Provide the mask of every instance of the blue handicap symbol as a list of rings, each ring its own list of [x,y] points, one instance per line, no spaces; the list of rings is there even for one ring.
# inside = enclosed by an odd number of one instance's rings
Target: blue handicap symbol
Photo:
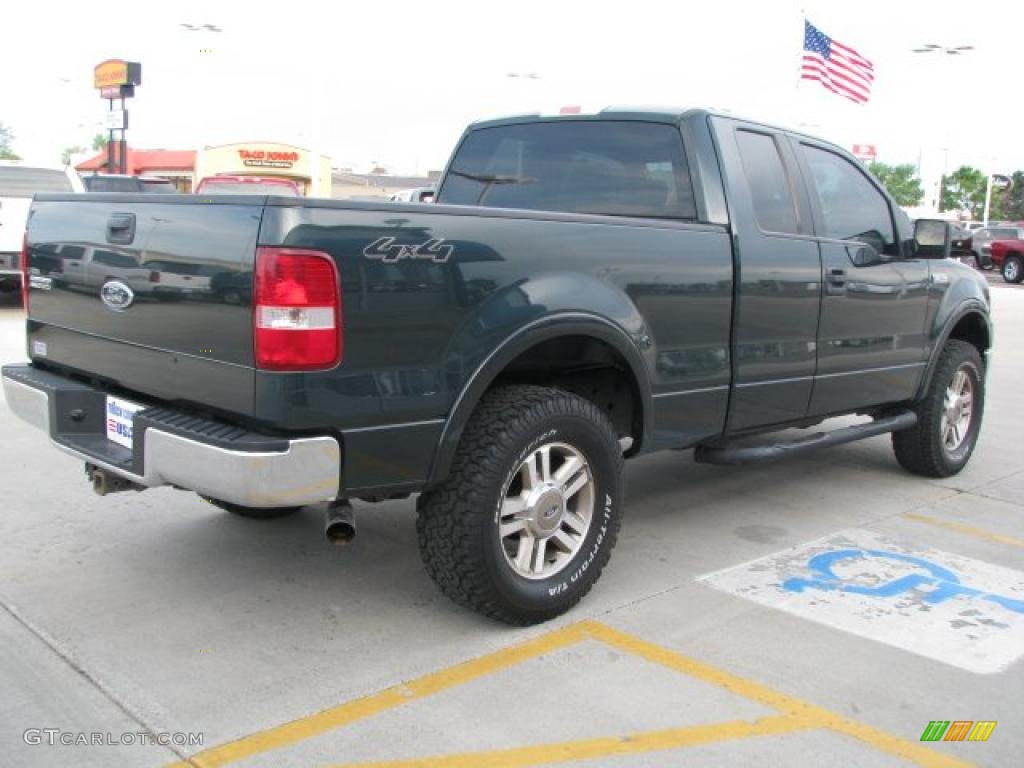
[[[956,596],[984,599],[995,603],[1009,610],[1024,614],[1024,601],[986,592],[961,584],[958,576],[950,570],[925,559],[899,553],[876,550],[844,549],[817,554],[808,561],[807,566],[815,575],[809,578],[790,578],[783,582],[782,589],[792,592],[800,592],[809,587],[825,590],[832,590],[876,597],[890,597],[922,587],[932,587],[931,591],[925,591],[921,599],[923,603],[937,604]],[[928,574],[913,573],[876,586],[867,586],[845,582],[833,572],[833,567],[842,561],[869,557],[892,560],[917,566]]]

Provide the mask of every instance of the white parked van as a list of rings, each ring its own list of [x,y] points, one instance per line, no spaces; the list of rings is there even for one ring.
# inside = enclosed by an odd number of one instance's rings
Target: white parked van
[[[33,194],[46,192],[83,192],[84,188],[81,179],[72,167],[52,167],[27,165],[19,161],[0,160],[0,290],[6,292],[16,290],[20,285],[20,255],[30,206]]]

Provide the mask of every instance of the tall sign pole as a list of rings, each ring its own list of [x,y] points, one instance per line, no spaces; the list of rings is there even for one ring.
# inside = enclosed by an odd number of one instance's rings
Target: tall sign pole
[[[127,149],[126,132],[128,125],[128,115],[125,105],[125,99],[133,97],[135,87],[141,84],[141,63],[116,59],[112,59],[99,63],[94,69],[94,85],[100,92],[100,96],[108,100],[107,124],[108,132],[107,155],[107,173],[115,173],[115,131],[120,131],[118,171],[122,174],[127,173]],[[120,109],[115,110],[115,102],[120,98]]]

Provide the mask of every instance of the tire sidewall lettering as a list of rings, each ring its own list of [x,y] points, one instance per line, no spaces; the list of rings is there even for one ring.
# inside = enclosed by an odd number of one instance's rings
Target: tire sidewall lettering
[[[620,492],[613,476],[614,468],[601,450],[599,439],[588,427],[574,423],[562,417],[557,426],[545,427],[540,433],[526,441],[515,457],[499,488],[493,510],[491,539],[494,564],[501,575],[500,581],[505,584],[504,591],[511,596],[520,593],[542,595],[547,599],[563,597],[587,587],[586,574],[598,565],[599,554],[606,559],[605,551],[611,539],[609,532],[612,528],[618,509],[616,500]],[[566,569],[546,579],[529,580],[515,573],[505,561],[501,541],[497,534],[505,491],[523,462],[541,444],[557,439],[582,452],[592,470],[598,498],[603,500],[600,516],[594,519],[587,534],[587,542]]]

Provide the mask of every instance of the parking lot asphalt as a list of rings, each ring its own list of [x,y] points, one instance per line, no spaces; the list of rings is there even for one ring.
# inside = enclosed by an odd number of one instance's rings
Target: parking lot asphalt
[[[20,766],[484,766],[571,765],[628,767],[733,764],[792,765],[1006,765],[1018,762],[1024,747],[1024,559],[1024,418],[1018,396],[1024,361],[1017,330],[1024,330],[1024,291],[992,279],[996,339],[983,432],[970,466],[953,479],[927,480],[904,473],[884,436],[780,463],[738,469],[696,465],[688,452],[668,452],[627,463],[627,515],[612,562],[589,597],[569,614],[544,626],[512,630],[457,608],[440,595],[422,570],[415,545],[413,501],[356,504],[360,534],[348,549],[334,549],[322,536],[322,510],[311,507],[290,518],[258,523],[224,514],[191,494],[169,489],[95,497],[78,462],[50,448],[45,438],[0,406],[0,472],[5,479],[0,530],[0,762]],[[24,359],[23,313],[11,299],[0,308],[0,361]],[[201,734],[202,744],[157,746],[138,743],[154,734]],[[934,720],[979,738],[921,742]],[[860,590],[836,589],[836,579]]]

